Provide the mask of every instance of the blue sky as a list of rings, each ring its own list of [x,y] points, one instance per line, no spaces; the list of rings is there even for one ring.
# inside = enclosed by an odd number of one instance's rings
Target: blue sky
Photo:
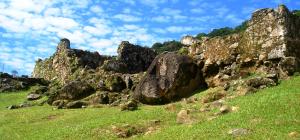
[[[282,3],[287,5],[290,10],[295,9],[300,9],[300,0],[0,0],[0,72],[4,69],[7,73],[15,69],[21,74],[26,74],[30,75],[34,67],[35,61],[39,58],[45,59],[54,53],[60,38],[69,38],[71,42],[71,47],[93,51],[97,51],[101,54],[110,55],[116,55],[118,44],[123,40],[129,40],[131,43],[150,46],[154,43],[170,40],[178,40],[185,35],[195,35],[200,32],[208,32],[215,28],[225,27],[226,26],[233,27],[250,18],[251,14],[255,9],[262,8],[273,8]]]

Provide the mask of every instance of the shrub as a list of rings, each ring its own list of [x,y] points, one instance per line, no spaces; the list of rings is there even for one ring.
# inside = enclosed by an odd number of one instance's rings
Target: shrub
[[[188,48],[186,47],[182,47],[178,52],[178,54],[184,55],[188,55]]]
[[[180,42],[173,40],[174,41],[169,41],[162,43],[158,43],[160,42],[153,44],[152,48],[159,54],[164,52],[166,51],[170,52],[177,51],[183,47],[183,43],[182,45]]]
[[[294,10],[293,13],[295,15],[300,16],[300,10]]]
[[[217,29],[213,29],[210,33],[206,34],[207,33],[200,33],[195,37],[201,40],[202,37],[211,37],[209,38],[220,36],[222,37],[223,36],[229,35],[234,33],[238,33],[242,32],[246,30],[248,26],[247,25],[248,21],[247,20],[245,21],[240,25],[239,25],[234,28],[226,27]]]

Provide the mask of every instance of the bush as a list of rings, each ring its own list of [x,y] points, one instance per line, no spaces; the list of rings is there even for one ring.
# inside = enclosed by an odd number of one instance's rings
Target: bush
[[[188,48],[186,47],[182,47],[178,52],[178,54],[184,55],[188,55]]]
[[[295,15],[300,16],[300,10],[294,10],[293,13]]]
[[[248,21],[244,21],[241,25],[239,25],[234,28],[226,27],[218,29],[215,29],[213,30],[209,33],[208,34],[204,33],[200,33],[195,37],[201,40],[202,37],[210,37],[210,38],[219,36],[223,37],[222,36],[230,35],[230,34],[242,32],[246,30],[248,26],[247,25]]]
[[[196,38],[200,40],[203,38],[201,37],[208,37],[208,34],[204,33],[200,33],[198,34],[197,34]]]
[[[180,42],[173,40],[174,41],[169,41],[162,43],[158,43],[160,42],[153,44],[152,48],[159,54],[160,54],[166,51],[170,52],[177,51],[183,47],[183,43],[182,45]]]

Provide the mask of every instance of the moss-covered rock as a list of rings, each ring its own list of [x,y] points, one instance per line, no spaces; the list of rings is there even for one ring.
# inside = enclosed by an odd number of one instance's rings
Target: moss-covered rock
[[[126,84],[121,77],[116,75],[111,75],[113,76],[109,76],[105,81],[105,85],[108,90],[112,92],[119,92],[126,88]]]

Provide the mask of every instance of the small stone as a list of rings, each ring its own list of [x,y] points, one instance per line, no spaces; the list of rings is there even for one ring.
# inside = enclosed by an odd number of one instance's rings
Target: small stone
[[[175,104],[168,104],[167,106],[166,104],[165,110],[169,111],[174,112],[178,109],[177,108]]]
[[[206,119],[209,121],[213,120],[217,118],[216,116],[213,116]]]
[[[231,111],[235,112],[238,111],[239,107],[233,106],[231,107]]]
[[[300,134],[298,132],[294,131],[292,133],[291,131],[288,135],[289,137],[294,138],[299,138],[300,136]]]
[[[8,110],[17,109],[20,107],[16,105],[11,105],[6,108],[10,109]]]
[[[235,128],[237,129],[233,129],[228,132],[228,134],[233,135],[234,137],[243,136],[241,135],[246,135],[251,132],[247,129],[241,128]]]
[[[197,100],[197,98],[192,97],[190,98],[184,98],[183,101],[187,104],[191,104],[196,102]]]
[[[88,103],[83,101],[72,101],[74,102],[69,102],[66,106],[66,108],[71,109],[75,109],[82,108],[88,105]]]
[[[149,127],[144,135],[148,135],[152,133],[156,130],[154,127]]]
[[[120,105],[121,111],[126,111],[124,110],[133,111],[138,109],[138,105],[137,101],[133,100],[132,100],[130,101],[129,101],[126,103]]]
[[[221,99],[210,103],[209,106],[213,108],[219,108],[223,106],[225,101]]]
[[[189,110],[181,110],[177,115],[177,119],[176,119],[178,124],[191,124],[192,122],[191,115]]]
[[[222,114],[229,113],[231,111],[231,107],[227,105],[223,105],[220,109],[220,113]]]
[[[206,107],[205,108],[204,106],[200,108],[200,112],[206,112],[210,111],[210,108]]]
[[[41,99],[41,95],[37,94],[30,94],[27,96],[27,100],[31,100],[30,101],[39,99],[40,97]]]
[[[153,125],[157,125],[161,123],[161,120],[152,120],[149,122]]]

